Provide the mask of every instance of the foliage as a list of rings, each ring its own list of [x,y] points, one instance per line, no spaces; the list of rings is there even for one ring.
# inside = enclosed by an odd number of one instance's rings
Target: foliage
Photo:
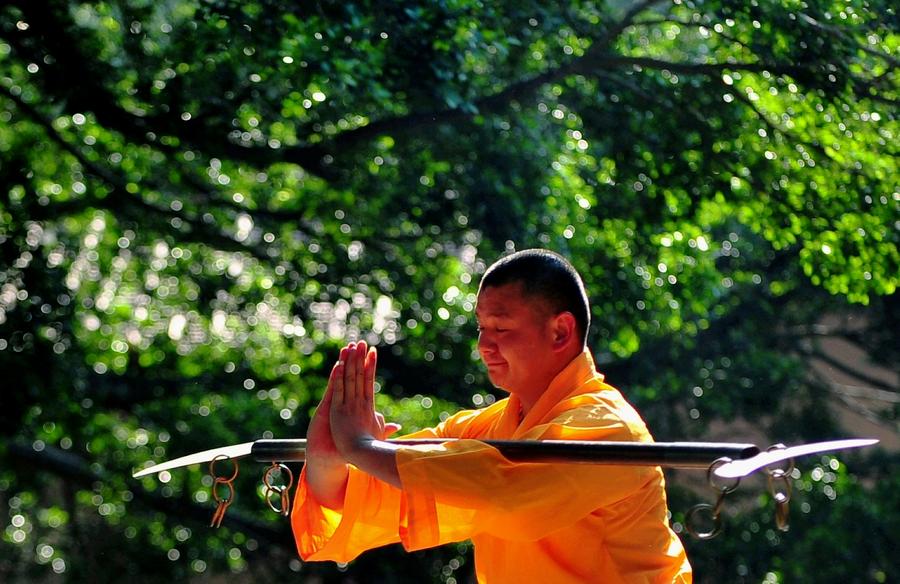
[[[348,337],[379,344],[380,406],[411,431],[459,407],[477,407],[496,399],[473,353],[475,291],[484,267],[506,250],[545,245],[568,255],[584,275],[593,303],[592,347],[608,377],[641,408],[658,439],[703,437],[746,419],[772,440],[818,439],[855,431],[841,426],[840,407],[854,408],[896,434],[900,268],[897,171],[897,14],[891,2],[708,1],[572,2],[335,2],[122,0],[79,2],[14,0],[0,7],[0,363],[5,375],[0,422],[0,499],[10,511],[0,550],[2,580],[104,581],[126,574],[148,581],[181,581],[235,571],[262,583],[298,571],[313,581],[465,581],[471,570],[467,544],[408,555],[395,548],[369,553],[347,567],[299,563],[286,524],[265,510],[247,468],[222,530],[205,527],[211,513],[205,468],[173,473],[167,482],[127,478],[144,463],[259,436],[302,436],[337,349]],[[882,582],[898,576],[890,533],[896,533],[896,475],[858,461],[830,482],[835,498],[799,489],[808,508],[788,535],[763,538],[764,512],[753,505],[733,521],[750,527],[690,549],[700,581],[794,581],[815,570],[823,582]],[[865,517],[880,542],[873,552],[842,518]],[[677,519],[698,494],[676,480],[671,495]],[[827,346],[837,338],[865,356],[837,360]],[[821,374],[821,362],[852,377],[844,384]]]

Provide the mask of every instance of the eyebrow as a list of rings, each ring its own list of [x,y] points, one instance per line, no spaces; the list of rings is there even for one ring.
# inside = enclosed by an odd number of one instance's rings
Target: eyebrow
[[[508,312],[502,312],[484,313],[480,313],[476,310],[475,314],[475,318],[477,322],[488,319],[501,319],[512,318]]]

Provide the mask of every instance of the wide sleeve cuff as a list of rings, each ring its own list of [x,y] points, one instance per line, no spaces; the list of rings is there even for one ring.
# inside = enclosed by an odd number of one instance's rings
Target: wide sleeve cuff
[[[424,466],[413,464],[408,455],[403,455],[401,449],[397,456],[400,475],[404,490],[401,500],[399,534],[404,547],[409,551],[423,549],[438,545],[440,537],[435,496]]]
[[[343,510],[329,509],[318,502],[308,489],[305,470],[301,473],[291,517],[291,522],[298,553],[304,561],[319,561],[328,560],[344,563],[351,561],[365,550],[397,542],[399,538],[397,529],[400,503],[399,491],[351,466],[344,502]]]
[[[443,480],[428,463],[434,455],[452,461],[455,453],[489,448],[480,442],[472,440],[461,440],[456,442],[443,445],[420,446],[400,449],[397,453],[397,463],[403,490],[401,500],[399,534],[404,547],[410,551],[441,545],[450,542],[468,539],[474,535],[473,528],[479,505],[474,501],[475,497],[454,497],[440,496],[441,486],[434,482]],[[479,468],[467,469],[477,474]]]

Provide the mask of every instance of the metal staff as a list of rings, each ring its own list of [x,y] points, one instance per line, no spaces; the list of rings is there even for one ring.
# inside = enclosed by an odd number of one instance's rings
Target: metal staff
[[[770,489],[776,502],[776,525],[783,530],[788,530],[788,504],[790,500],[789,470],[774,465],[789,460],[789,468],[793,468],[793,458],[810,454],[871,445],[879,441],[868,439],[847,439],[801,445],[788,448],[777,444],[764,453],[754,444],[736,443],[683,442],[650,443],[558,440],[536,441],[488,440],[478,441],[496,449],[509,460],[531,463],[570,463],[657,466],[687,468],[707,468],[707,481],[719,494],[715,505],[701,503],[694,506],[686,515],[686,529],[699,539],[710,539],[720,532],[722,524],[721,510],[726,496],[736,488],[741,478],[764,468],[768,469]],[[271,465],[264,475],[265,497],[268,505],[275,512],[285,516],[290,513],[290,489],[293,483],[293,473],[282,462],[305,461],[307,444],[306,439],[264,439],[200,452],[149,467],[134,474],[135,478],[204,462],[210,463],[210,475],[214,477],[212,492],[217,505],[210,525],[218,528],[235,496],[233,483],[238,473],[237,459],[248,456]],[[384,442],[400,445],[444,445],[457,441],[453,439],[397,439]],[[215,462],[230,459],[234,466],[230,477],[215,474]],[[699,517],[708,514],[713,527],[708,530],[698,528]],[[272,485],[272,475],[287,473],[286,484]],[[721,483],[715,477],[729,479],[729,483]],[[217,487],[227,488],[224,494]]]
[[[557,440],[536,441],[480,440],[484,444],[496,448],[508,459],[523,462],[548,463],[576,463],[652,466],[708,469],[713,462],[724,458],[730,460],[714,469],[717,475],[724,477],[745,476],[765,466],[802,455],[834,450],[867,446],[879,442],[871,439],[848,439],[810,444],[761,453],[757,445],[742,443],[687,442],[660,442],[654,443]],[[306,457],[306,439],[262,439],[251,442],[206,450],[152,466],[134,473],[135,478],[195,464],[227,459],[236,459],[249,456],[260,462],[279,462],[304,461]],[[385,441],[399,445],[445,444],[456,439],[397,439]]]

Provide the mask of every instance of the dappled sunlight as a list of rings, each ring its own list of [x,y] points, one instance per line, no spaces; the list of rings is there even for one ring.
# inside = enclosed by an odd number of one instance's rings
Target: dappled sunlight
[[[280,518],[266,509],[251,462],[236,484],[237,499],[221,529],[208,529],[215,481],[199,466],[133,481],[131,470],[184,453],[261,437],[303,437],[341,345],[360,339],[378,348],[377,406],[405,432],[436,425],[461,408],[486,408],[505,396],[490,384],[476,348],[475,306],[481,274],[502,253],[544,246],[566,255],[583,276],[593,308],[589,344],[601,372],[639,408],[657,439],[701,439],[722,429],[793,442],[875,429],[897,439],[897,287],[900,283],[897,94],[898,38],[892,4],[882,0],[813,3],[699,2],[437,3],[135,2],[49,3],[15,0],[0,7],[0,358],[4,370],[0,502],[8,511],[0,538],[0,581],[80,581],[110,576],[169,582],[226,578],[469,583],[472,547],[468,542],[406,556],[390,548],[338,568],[299,562]],[[836,556],[857,567],[860,582],[895,578],[883,527],[896,519],[896,453],[891,448],[865,457],[820,457],[793,472],[795,528],[778,533],[766,512],[772,499],[754,493],[738,501],[730,529],[717,543],[688,544],[702,581],[792,582],[814,569],[822,582],[847,582]],[[671,522],[681,531],[698,491],[680,470],[670,481]]]

